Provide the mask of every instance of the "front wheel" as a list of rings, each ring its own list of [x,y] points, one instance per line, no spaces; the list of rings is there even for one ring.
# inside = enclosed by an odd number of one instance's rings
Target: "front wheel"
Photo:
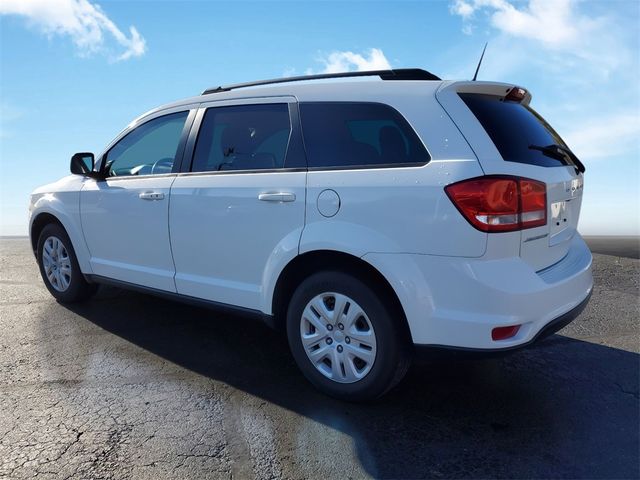
[[[392,388],[404,375],[409,364],[409,347],[402,334],[399,313],[382,301],[378,292],[356,277],[342,272],[321,272],[311,276],[301,283],[292,297],[287,314],[287,331],[290,348],[298,366],[306,377],[320,390],[330,395],[344,400],[361,401],[376,398]]]
[[[79,302],[88,298],[95,293],[97,286],[86,281],[81,271],[71,242],[64,228],[56,224],[49,224],[42,231],[38,241],[37,258],[42,278],[49,292],[59,301],[65,303]]]

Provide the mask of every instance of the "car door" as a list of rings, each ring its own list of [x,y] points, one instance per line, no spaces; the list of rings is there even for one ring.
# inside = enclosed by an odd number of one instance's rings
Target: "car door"
[[[80,198],[81,219],[83,231],[91,257],[90,262],[95,275],[166,291],[175,292],[174,269],[169,238],[168,221],[170,188],[176,176],[188,134],[188,130],[195,111],[190,115],[189,107],[184,107],[143,119],[141,123],[130,128],[108,150],[102,157],[100,167],[105,179],[88,180],[83,187]]]
[[[191,166],[176,178],[171,190],[170,215],[170,233],[176,271],[175,281],[178,293],[185,295],[255,310],[263,309],[264,298],[263,283],[278,267],[297,255],[300,236],[304,225],[306,164],[298,122],[297,105],[292,97],[205,103],[196,116],[192,135],[184,158],[191,158]]]

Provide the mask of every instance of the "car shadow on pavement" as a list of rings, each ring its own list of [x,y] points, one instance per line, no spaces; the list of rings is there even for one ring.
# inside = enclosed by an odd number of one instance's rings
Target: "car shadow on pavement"
[[[297,369],[283,337],[255,320],[228,316],[220,319],[218,313],[149,296],[105,288],[94,301],[68,307],[76,314],[134,345],[193,372],[251,394],[350,436],[362,467],[372,476],[380,478],[526,477],[637,478],[640,474],[638,463],[640,412],[637,392],[640,362],[638,354],[556,335],[531,348],[504,357],[471,361],[451,359],[416,363],[400,385],[378,401],[366,404],[353,404],[334,400],[316,392]]]

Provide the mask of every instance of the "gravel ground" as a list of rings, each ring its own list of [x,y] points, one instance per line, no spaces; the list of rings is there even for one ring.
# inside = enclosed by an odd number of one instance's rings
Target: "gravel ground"
[[[26,239],[2,239],[0,249],[0,477],[5,478],[276,478],[419,478],[502,477],[639,478],[640,410],[638,389],[640,376],[639,260],[595,254],[595,289],[590,305],[574,323],[535,347],[503,358],[471,361],[443,360],[416,364],[399,387],[377,402],[365,405],[344,404],[316,393],[295,368],[284,340],[262,325],[239,317],[216,318],[216,313],[147,296],[104,288],[92,302],[70,308],[55,303],[43,286]]]

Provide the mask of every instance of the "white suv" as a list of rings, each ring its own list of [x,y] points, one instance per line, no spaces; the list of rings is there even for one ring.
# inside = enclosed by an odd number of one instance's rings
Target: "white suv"
[[[88,298],[102,282],[253,315],[286,332],[294,358],[305,376],[320,390],[343,399],[362,400],[382,395],[402,378],[415,351],[423,348],[494,351],[526,346],[568,324],[585,306],[592,290],[591,253],[576,230],[583,190],[583,166],[554,130],[529,106],[531,95],[520,87],[501,83],[443,81],[424,70],[408,69],[279,79],[210,89],[201,95],[155,109],[132,122],[95,160],[91,153],[73,155],[70,176],[34,191],[30,205],[30,238],[47,289],[62,303]],[[366,77],[345,82],[323,78]]]

